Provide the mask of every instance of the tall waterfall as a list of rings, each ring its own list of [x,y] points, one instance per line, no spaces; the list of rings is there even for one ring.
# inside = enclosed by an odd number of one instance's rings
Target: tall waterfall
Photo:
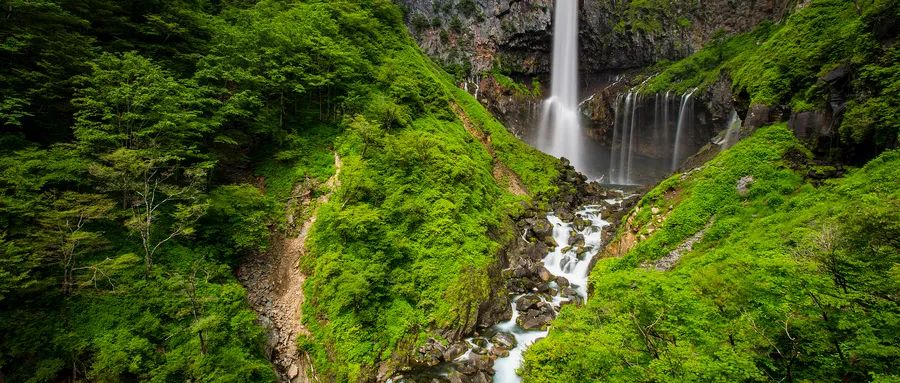
[[[536,145],[539,149],[554,156],[565,157],[577,168],[582,160],[582,136],[578,106],[578,2],[573,0],[559,0],[555,2],[553,40],[553,50],[551,88],[551,95],[544,102]]]

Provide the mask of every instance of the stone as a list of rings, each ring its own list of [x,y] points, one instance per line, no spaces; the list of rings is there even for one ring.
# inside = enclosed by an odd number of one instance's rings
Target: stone
[[[534,329],[545,328],[550,321],[555,318],[556,313],[555,312],[552,305],[546,302],[539,303],[537,308],[531,308],[524,313],[517,319],[517,323],[523,328],[527,330]]]
[[[296,377],[299,373],[299,367],[294,363],[292,364],[291,364],[288,370],[288,375],[289,379],[292,379]]]
[[[478,371],[476,367],[474,362],[470,360],[462,361],[455,366],[457,371],[461,373],[466,375],[470,375],[474,374]]]
[[[559,276],[557,277],[556,278],[556,282],[557,284],[560,288],[564,288],[569,287],[570,283],[565,277]]]
[[[484,371],[479,371],[471,378],[471,383],[492,383],[491,375]]]
[[[591,225],[591,221],[580,216],[576,216],[575,221],[574,219],[573,225],[577,231],[583,231],[583,230]]]
[[[468,350],[468,346],[462,342],[454,342],[445,349],[443,353],[443,359],[446,361],[452,361],[463,355]]]
[[[541,281],[546,282],[551,281],[554,277],[545,267],[541,266],[538,272],[538,275],[541,280]]]
[[[563,208],[556,212],[557,217],[563,221],[564,222],[572,222],[574,219],[574,214],[570,211],[567,209]]]
[[[749,188],[753,181],[754,183],[754,178],[751,176],[744,176],[737,181],[736,186],[736,190],[738,194],[742,197],[746,197],[749,193]]]
[[[535,219],[534,222],[531,226],[531,230],[537,238],[543,238],[547,236],[552,236],[552,224],[545,218],[541,218],[539,219]]]
[[[552,235],[547,235],[541,239],[544,244],[550,248],[556,248],[558,245]]]
[[[507,350],[511,350],[517,346],[517,341],[515,337],[511,334],[503,332],[499,332],[491,338],[491,342],[494,344],[495,348],[499,348]]]
[[[529,309],[537,307],[538,303],[542,301],[537,295],[531,294],[526,294],[516,300],[515,305],[516,303],[516,309],[521,312],[527,311]]]
[[[652,207],[651,209],[651,213],[655,215],[659,213],[660,211],[658,207]]]
[[[533,260],[537,261],[542,259],[550,252],[545,242],[536,242],[529,245],[525,250],[524,254],[527,259]]]
[[[575,247],[584,246],[585,242],[585,239],[583,235],[579,233],[572,231],[574,232],[571,232],[568,240],[568,244]]]
[[[490,356],[494,358],[503,358],[509,356],[509,349],[507,349],[499,347],[495,347],[490,350]]]
[[[561,294],[563,297],[567,297],[578,296],[578,293],[576,289],[570,286],[565,288],[561,289]]]
[[[489,356],[485,354],[477,354],[471,356],[470,360],[477,371],[489,371],[493,372],[493,359]]]

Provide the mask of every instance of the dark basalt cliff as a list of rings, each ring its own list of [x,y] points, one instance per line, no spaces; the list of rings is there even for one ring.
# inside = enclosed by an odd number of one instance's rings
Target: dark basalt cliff
[[[645,67],[658,61],[679,59],[697,50],[721,32],[729,34],[746,31],[763,21],[780,19],[788,10],[793,0],[711,0],[700,3],[686,0],[641,2],[601,0],[581,0],[580,35],[582,72],[595,73],[616,69]],[[476,75],[498,68],[505,72],[527,75],[540,75],[550,72],[553,0],[461,0],[441,2],[430,0],[399,0],[407,9],[407,22],[413,35],[425,52],[446,66],[458,68],[459,74]]]

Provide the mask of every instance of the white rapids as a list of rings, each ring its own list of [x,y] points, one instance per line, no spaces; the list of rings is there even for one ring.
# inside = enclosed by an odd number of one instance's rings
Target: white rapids
[[[600,250],[602,243],[601,235],[603,227],[611,224],[602,218],[600,208],[595,206],[587,206],[575,213],[591,223],[579,231],[573,223],[564,222],[551,212],[547,217],[553,226],[553,237],[558,246],[550,251],[548,255],[543,259],[543,264],[550,273],[557,277],[564,277],[578,293],[582,300],[586,300],[589,268],[593,256]],[[515,296],[512,300],[512,319],[494,326],[495,330],[512,334],[517,339],[517,346],[509,352],[509,356],[497,359],[494,363],[495,374],[493,382],[498,383],[513,383],[522,381],[515,371],[522,365],[524,351],[536,341],[548,335],[548,330],[525,330],[517,324],[518,314],[515,301],[520,296]],[[580,260],[576,250],[565,245],[569,242],[569,236],[573,232],[584,236],[585,242],[584,247],[587,251]],[[561,305],[570,299],[564,298],[559,292],[549,301],[558,310]],[[550,286],[557,287],[554,281]]]

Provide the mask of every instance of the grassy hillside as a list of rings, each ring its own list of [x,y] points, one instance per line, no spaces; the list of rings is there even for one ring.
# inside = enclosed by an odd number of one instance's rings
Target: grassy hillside
[[[585,307],[565,307],[548,336],[528,351],[523,372],[527,382],[599,381],[612,382],[692,381],[893,381],[899,378],[894,367],[900,354],[900,306],[896,300],[900,287],[900,225],[900,151],[889,151],[845,176],[816,186],[803,176],[817,169],[808,165],[806,152],[783,124],[763,128],[696,171],[672,176],[649,192],[626,220],[637,242],[623,257],[600,260],[591,274],[592,293]],[[669,271],[659,260],[699,233],[699,240],[684,252]],[[626,241],[629,233],[620,233],[617,241]]]

